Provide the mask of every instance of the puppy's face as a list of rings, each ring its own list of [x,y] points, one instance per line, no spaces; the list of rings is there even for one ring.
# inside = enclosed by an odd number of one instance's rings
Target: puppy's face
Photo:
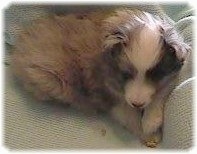
[[[105,41],[106,48],[110,48],[120,70],[124,84],[124,93],[125,99],[130,106],[134,107],[143,108],[153,101],[154,97],[157,95],[158,91],[163,85],[169,83],[165,80],[170,76],[172,76],[178,72],[181,68],[185,59],[188,46],[181,41],[176,32],[171,29],[165,29],[161,22],[155,19],[148,13],[141,12],[119,11],[115,17],[109,18],[109,21],[106,21],[108,34]],[[118,23],[120,25],[115,25]]]

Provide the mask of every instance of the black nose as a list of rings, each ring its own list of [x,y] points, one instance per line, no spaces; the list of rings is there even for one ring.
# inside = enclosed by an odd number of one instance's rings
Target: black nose
[[[145,104],[143,103],[133,102],[132,105],[137,108],[139,108],[143,106]]]

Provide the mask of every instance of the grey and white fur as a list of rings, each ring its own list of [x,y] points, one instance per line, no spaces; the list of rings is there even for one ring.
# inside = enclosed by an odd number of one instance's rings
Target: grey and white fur
[[[12,68],[15,75],[23,84],[26,89],[32,92],[36,98],[45,101],[52,100],[64,103],[80,109],[84,111],[93,112],[101,111],[109,113],[113,119],[118,121],[134,134],[138,135],[145,145],[151,147],[155,147],[161,139],[161,131],[163,119],[163,110],[165,102],[171,92],[174,81],[183,66],[189,52],[190,48],[183,40],[172,25],[169,24],[164,20],[145,12],[137,10],[120,9],[109,13],[96,12],[83,17],[75,14],[64,16],[56,16],[36,21],[22,32],[16,44],[12,57]]]

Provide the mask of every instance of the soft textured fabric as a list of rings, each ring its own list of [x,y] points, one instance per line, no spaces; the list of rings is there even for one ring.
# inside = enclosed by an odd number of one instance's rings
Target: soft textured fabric
[[[192,120],[193,108],[193,90],[194,78],[192,78],[187,80],[175,89],[172,93],[167,103],[166,102],[164,121],[165,124],[163,129],[164,135],[163,133],[163,137],[164,143],[163,141],[162,146],[163,148],[176,149],[184,149],[189,148],[192,146],[193,142],[192,143],[193,137],[193,118]]]
[[[4,140],[6,147],[13,149],[54,149],[99,148],[103,149],[110,148],[146,148],[138,142],[139,140],[115,122],[104,115],[89,117],[75,110],[66,108],[58,104],[38,102],[32,98],[25,92],[22,89],[12,78],[9,67],[9,50],[6,51],[5,68],[6,75],[5,92],[5,97],[4,111],[5,123],[4,127],[5,131]],[[188,148],[191,146],[192,132],[192,100],[192,82],[190,81],[178,87],[176,90],[174,90],[166,106],[165,113],[164,134],[164,138],[160,148]],[[17,35],[20,30],[20,25],[28,25],[31,21],[40,17],[46,16],[51,13],[59,13],[57,14],[80,11],[78,12],[88,11],[95,9],[105,9],[101,6],[77,6],[73,7],[63,6],[18,6],[13,5],[5,11],[5,41],[7,49],[14,44]],[[163,6],[164,10],[159,6],[146,5],[136,6],[157,15],[165,15],[170,21],[174,25],[174,20],[177,21],[176,26],[184,36],[185,40],[191,44],[192,44],[192,29],[191,27],[193,19],[191,11],[184,11],[189,9],[184,5],[179,8],[176,16],[171,12],[173,19],[168,18],[164,13],[168,6]],[[177,86],[192,76],[192,56],[190,56],[188,64],[185,67],[177,80]],[[170,9],[174,9],[172,5]]]

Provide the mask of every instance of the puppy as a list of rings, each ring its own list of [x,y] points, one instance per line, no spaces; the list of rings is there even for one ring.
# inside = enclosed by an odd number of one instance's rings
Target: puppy
[[[136,135],[138,135],[144,144],[149,147],[155,147],[161,139],[161,129],[163,118],[163,112],[164,104],[173,87],[174,81],[182,67],[188,54],[190,48],[178,34],[174,27],[169,24],[164,20],[145,12],[138,10],[121,9],[108,13],[95,13],[84,16],[73,15],[61,16],[55,16],[35,21],[32,25],[21,32],[12,55],[12,69],[14,74],[23,84],[26,89],[31,92],[36,98],[44,101],[51,100],[61,102],[82,110],[94,113],[100,111],[109,113],[113,119],[117,120],[130,131]]]

